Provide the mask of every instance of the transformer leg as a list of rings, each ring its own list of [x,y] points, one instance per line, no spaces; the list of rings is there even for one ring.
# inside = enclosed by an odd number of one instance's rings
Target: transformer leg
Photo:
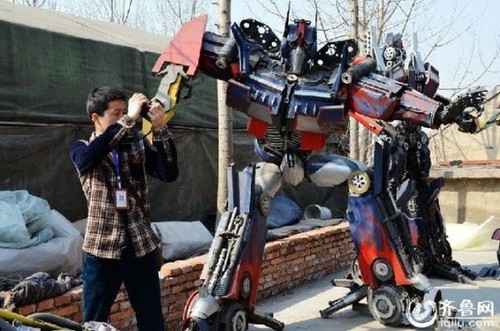
[[[255,184],[255,165],[250,165],[238,173],[231,167],[229,168],[228,179],[228,204],[227,211],[222,215],[209,252],[207,261],[200,277],[203,282],[197,293],[191,296],[186,305],[183,317],[185,327],[190,330],[216,330],[239,331],[247,330],[249,323],[264,324],[276,330],[282,330],[284,325],[269,314],[257,313],[254,308],[257,294],[267,233],[266,219],[261,210],[256,204],[262,191]]]
[[[334,285],[347,287],[347,284],[351,290],[347,295],[337,300],[332,301],[326,309],[320,311],[321,316],[325,318],[337,311],[349,305],[355,305],[366,296],[369,309],[373,317],[382,324],[390,326],[398,326],[418,317],[425,319],[424,324],[432,320],[435,311],[428,309],[415,316],[411,314],[416,309],[409,303],[414,302],[423,303],[423,295],[431,289],[430,284],[425,276],[416,271],[417,265],[412,245],[408,238],[408,234],[404,232],[406,228],[402,215],[389,195],[382,192],[376,196],[370,189],[358,190],[349,195],[348,219],[357,255],[356,259],[358,263],[351,266],[350,279],[332,281]]]

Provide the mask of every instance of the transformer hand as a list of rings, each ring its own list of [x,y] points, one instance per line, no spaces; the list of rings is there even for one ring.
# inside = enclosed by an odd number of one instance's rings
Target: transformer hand
[[[477,127],[476,118],[466,112],[464,112],[456,118],[456,123],[458,124],[459,130],[459,131],[469,133],[474,133],[477,131]]]
[[[461,121],[460,117],[463,115],[465,110],[469,108],[474,108],[480,115],[483,110],[483,105],[487,91],[487,90],[483,88],[477,87],[478,88],[471,89],[464,93],[460,95],[450,102],[442,111],[437,114],[438,124],[448,124]]]

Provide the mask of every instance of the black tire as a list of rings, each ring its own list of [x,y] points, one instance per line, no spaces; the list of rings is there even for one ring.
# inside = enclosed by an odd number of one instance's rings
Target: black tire
[[[246,312],[242,305],[238,303],[228,303],[224,308],[223,314],[221,314],[222,321],[220,321],[224,331],[244,331],[248,330],[248,320]]]
[[[356,257],[354,260],[352,260],[350,267],[350,273],[352,278],[355,283],[359,285],[363,285],[363,277],[362,277],[357,256]]]
[[[401,325],[403,318],[404,308],[401,299],[401,295],[391,286],[383,286],[373,291],[370,290],[367,297],[368,305],[373,317],[382,324],[386,326],[397,327]]]

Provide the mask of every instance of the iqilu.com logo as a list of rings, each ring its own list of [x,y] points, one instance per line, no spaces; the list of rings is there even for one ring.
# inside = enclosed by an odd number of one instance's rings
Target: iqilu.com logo
[[[437,323],[437,328],[440,330],[460,330],[466,328],[481,330],[490,329],[496,329],[500,326],[498,319],[495,319],[495,311],[494,302],[490,300],[482,300],[474,301],[470,299],[464,299],[460,301],[443,300],[439,302],[439,316],[454,316],[451,318],[440,318]]]
[[[406,311],[406,317],[409,323],[413,326],[417,328],[426,328],[434,325],[437,319],[438,315],[436,304],[434,300],[426,300],[422,302],[415,299],[410,302]]]
[[[417,328],[428,328],[433,326],[439,330],[453,330],[474,329],[476,330],[497,329],[500,325],[499,319],[495,319],[495,311],[494,302],[489,300],[477,301],[475,302],[469,299],[464,299],[459,302],[445,299],[440,301],[438,305],[432,300],[428,300],[421,302],[417,300],[410,302],[409,306],[406,312],[406,318],[411,325]]]

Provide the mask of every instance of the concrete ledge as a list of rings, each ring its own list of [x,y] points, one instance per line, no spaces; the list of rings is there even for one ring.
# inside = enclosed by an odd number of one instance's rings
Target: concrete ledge
[[[434,178],[440,177],[444,178],[444,185],[439,195],[439,202],[442,215],[447,223],[481,223],[492,216],[500,216],[500,210],[497,203],[500,184],[500,165],[496,165],[496,161],[489,161],[489,164],[473,165],[464,164],[460,166],[448,166],[432,167],[429,177]]]
[[[259,287],[258,300],[262,299],[284,292],[308,281],[317,279],[333,273],[345,267],[349,263],[348,255],[354,249],[347,221],[338,225],[325,227],[301,233],[277,240],[266,244]],[[208,255],[205,255],[164,264],[160,271],[163,312],[167,322],[167,330],[180,330],[182,323],[182,315],[185,304],[188,298],[201,284],[199,276]],[[77,287],[60,296],[17,308],[15,312],[26,315],[36,312],[49,312],[78,322],[82,321],[81,305],[82,295],[82,287]],[[111,310],[110,323],[121,331],[129,331],[136,330],[136,320],[125,290],[122,287]]]
[[[500,178],[500,168],[494,167],[473,167],[469,166],[465,167],[449,166],[447,167],[432,167],[430,171],[430,177],[435,178],[442,177],[446,179],[454,179],[477,178],[477,179],[484,178]]]

